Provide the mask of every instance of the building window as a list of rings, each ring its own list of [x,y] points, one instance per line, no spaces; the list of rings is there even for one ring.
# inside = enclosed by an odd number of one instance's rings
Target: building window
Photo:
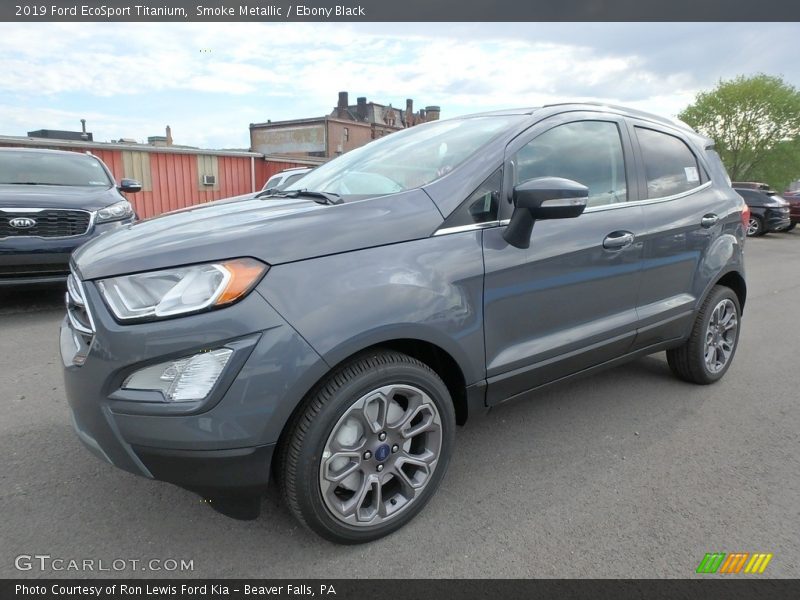
[[[349,141],[349,129],[348,127],[344,127],[344,141]]]

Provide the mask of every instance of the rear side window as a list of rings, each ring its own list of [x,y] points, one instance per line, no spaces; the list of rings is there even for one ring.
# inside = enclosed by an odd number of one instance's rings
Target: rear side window
[[[732,182],[728,173],[718,153],[712,148],[707,148],[706,152],[710,165],[711,169],[717,171],[727,183],[730,186]]]
[[[617,123],[602,121],[580,121],[557,126],[541,134],[519,150],[514,160],[515,168],[514,185],[535,178],[549,176],[567,178],[589,187],[588,206],[597,206],[628,201],[628,195],[622,144]]]
[[[702,174],[695,156],[686,144],[680,138],[664,133],[641,127],[635,127],[636,133],[643,159],[647,184],[648,198],[657,198],[669,196],[691,190],[701,185]]]

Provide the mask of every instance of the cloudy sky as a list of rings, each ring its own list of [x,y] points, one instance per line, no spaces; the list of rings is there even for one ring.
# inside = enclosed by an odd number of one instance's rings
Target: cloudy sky
[[[149,135],[161,135],[169,123],[176,143],[207,147],[248,147],[248,123],[324,115],[335,106],[338,90],[349,90],[351,102],[363,95],[374,101],[404,107],[406,98],[414,98],[415,108],[440,104],[443,118],[479,111],[579,99],[599,100],[632,106],[674,117],[699,91],[713,86],[719,79],[760,72],[782,76],[790,83],[800,88],[800,63],[797,59],[798,24],[633,23],[556,24],[550,23],[374,24],[306,23],[278,24],[106,24],[0,24],[0,29],[0,135],[22,135],[37,128],[78,130],[83,117],[99,142],[126,136],[142,141]]]

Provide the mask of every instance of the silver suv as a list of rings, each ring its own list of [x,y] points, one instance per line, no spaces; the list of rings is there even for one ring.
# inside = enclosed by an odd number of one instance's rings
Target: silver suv
[[[74,256],[61,343],[67,394],[78,434],[92,452],[121,469],[195,490],[223,513],[253,518],[272,472],[294,516],[318,534],[343,544],[374,540],[405,525],[425,506],[440,484],[454,448],[456,426],[506,401],[528,397],[542,386],[664,350],[676,376],[699,385],[717,382],[732,365],[746,293],[742,252],[748,215],[710,142],[682,124],[632,110],[586,104],[567,104],[483,114],[424,124],[382,138],[331,161],[303,177],[301,186],[234,203],[210,203],[126,227],[84,245]]]

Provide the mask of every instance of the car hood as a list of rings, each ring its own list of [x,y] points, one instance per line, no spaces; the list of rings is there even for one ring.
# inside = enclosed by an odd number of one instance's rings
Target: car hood
[[[308,199],[265,198],[236,201],[227,200],[188,208],[136,223],[102,235],[79,248],[73,256],[73,264],[83,279],[92,279],[195,263],[250,256],[272,265],[426,237],[435,231],[443,219],[430,197],[423,190],[413,190],[395,195],[325,206]]]
[[[113,188],[104,188],[69,186],[35,185],[16,185],[0,184],[0,208],[6,207],[25,208],[55,208],[97,210],[123,199]]]

